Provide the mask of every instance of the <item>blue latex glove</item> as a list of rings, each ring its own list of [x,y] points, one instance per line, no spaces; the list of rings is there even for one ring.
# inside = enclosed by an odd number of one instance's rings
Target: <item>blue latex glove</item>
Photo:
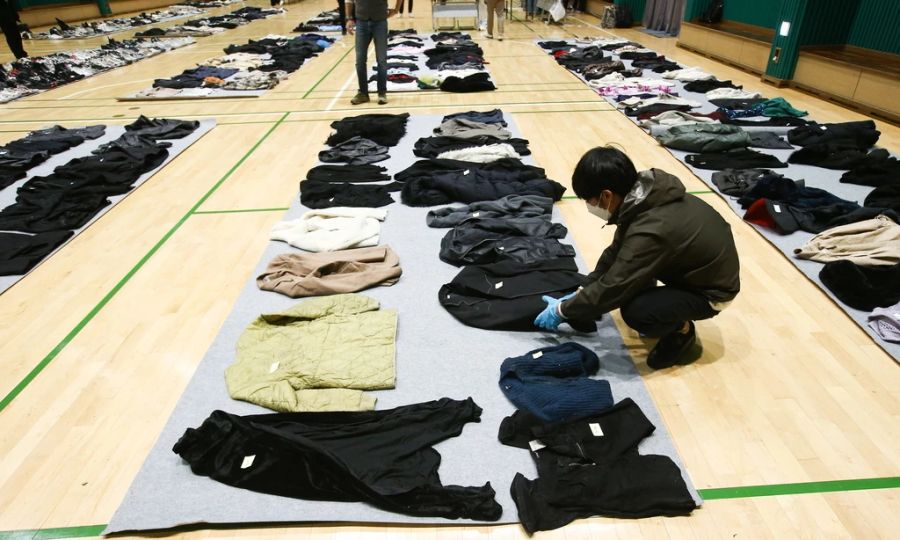
[[[547,307],[538,315],[534,321],[536,327],[551,331],[556,331],[558,327],[565,319],[560,315],[559,304],[563,301],[573,298],[577,291],[557,299],[546,295],[541,298],[547,303]]]

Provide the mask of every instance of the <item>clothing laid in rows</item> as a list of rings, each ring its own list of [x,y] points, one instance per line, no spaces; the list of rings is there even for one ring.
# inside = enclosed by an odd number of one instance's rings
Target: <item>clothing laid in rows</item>
[[[396,146],[406,133],[406,128],[409,118],[409,113],[399,114],[367,114],[344,118],[331,123],[331,128],[335,130],[326,141],[326,145],[335,146],[356,137],[365,138],[379,145],[389,147]]]
[[[271,239],[286,242],[294,247],[313,252],[335,251],[347,249],[374,246],[378,244],[381,227],[379,223],[387,217],[387,211],[369,208],[332,207],[331,208],[308,211],[296,219],[282,221],[274,225],[270,234]]]
[[[488,264],[466,266],[448,283],[442,286],[438,292],[438,301],[452,316],[467,326],[491,330],[536,331],[533,320],[545,307],[543,296],[560,297],[577,289],[584,282],[584,276],[579,273],[572,257],[559,256],[526,262],[507,259]],[[592,332],[596,330],[596,322],[591,321],[572,321],[571,326],[580,332]]]
[[[396,284],[402,274],[399,258],[388,245],[320,253],[286,253],[278,255],[269,262],[264,272],[255,280],[261,290],[278,292],[287,296],[294,297],[320,296],[355,292],[376,286],[390,286]]]
[[[300,183],[300,200],[308,208],[318,209],[336,207],[360,207],[375,208],[385,206],[395,202],[390,193],[401,189],[400,184],[394,183],[383,185],[368,184],[364,185],[358,185],[350,183],[340,183],[305,180]]]
[[[197,428],[188,428],[172,449],[191,466],[192,472],[238,488],[292,498],[341,502],[361,501],[383,510],[413,516],[435,516],[449,519],[498,520],[503,510],[494,499],[495,492],[488,483],[480,487],[443,486],[438,473],[441,457],[432,445],[461,434],[466,423],[480,421],[481,409],[470,398],[462,401],[443,399],[378,411],[262,414],[243,417],[216,410]]]
[[[516,475],[510,488],[523,527],[528,534],[561,527],[576,519],[594,516],[629,518],[689,515],[696,507],[679,468],[668,456],[639,454],[637,446],[656,429],[640,409],[629,397],[605,411],[576,420],[548,424],[521,410],[501,423],[499,437],[503,444],[531,450],[539,475],[535,480],[529,480],[520,473]]]
[[[52,53],[41,56],[25,57],[0,66],[0,103],[4,103],[26,96],[42,92],[72,82],[76,81],[147,58],[194,43],[194,38],[186,37],[182,38],[124,40],[120,41],[109,38],[109,43],[97,48]]]
[[[811,238],[804,246],[794,249],[796,258],[812,260],[825,263],[838,260],[848,260],[860,266],[891,266],[900,263],[900,224],[884,215],[875,218],[828,229]]]
[[[110,203],[108,197],[127,193],[142,175],[159,167],[169,156],[167,148],[170,144],[164,141],[165,137],[176,138],[183,137],[197,128],[198,122],[166,121],[162,130],[152,120],[142,117],[126,127],[126,133],[118,139],[96,149],[90,155],[74,159],[56,168],[50,175],[31,178],[18,189],[15,203],[0,210],[0,229],[35,233],[79,229]]]
[[[87,21],[77,25],[68,24],[58,18],[55,26],[50,27],[48,31],[31,33],[30,39],[48,39],[52,40],[65,39],[83,39],[111,34],[150,24],[181,18],[203,14],[204,10],[193,6],[181,5],[175,5],[164,9],[148,12],[143,12],[136,16],[124,18],[107,18],[97,21]]]
[[[362,391],[394,388],[395,381],[395,341],[397,329],[397,311],[379,309],[379,302],[366,296],[355,294],[338,294],[305,300],[284,311],[261,315],[246,328],[237,342],[235,362],[226,369],[225,378],[230,397],[283,412],[372,410],[377,398]]]
[[[104,135],[106,127],[102,125],[89,126],[82,128],[65,128],[57,125],[49,128],[34,131],[23,137],[12,141],[0,147],[0,189],[6,188],[25,176],[28,170],[42,163],[51,157],[81,144],[85,141],[99,138]]]
[[[872,311],[868,317],[868,323],[871,329],[880,337],[886,341],[896,343],[900,343],[900,303],[884,308],[877,308]]]
[[[494,218],[520,218],[543,217],[549,220],[552,213],[553,199],[547,197],[532,195],[509,195],[496,200],[476,202],[466,205],[449,206],[430,210],[426,216],[426,224],[430,227],[440,228],[453,227],[471,219]]]
[[[441,241],[440,258],[445,262],[456,265],[473,264],[484,264],[506,260],[528,263],[550,258],[571,256],[572,248],[559,242],[567,233],[565,226],[540,218],[503,218],[501,219],[479,219],[466,221],[448,231]]]
[[[7,232],[0,232],[0,276],[21,275],[29,271],[47,256],[73,236],[72,231],[65,231],[40,233],[32,235],[28,234]]]
[[[502,159],[482,164],[453,160],[433,159],[419,161],[395,175],[396,180],[404,183],[401,196],[402,203],[411,206],[431,206],[456,202],[466,203],[493,200],[509,195],[537,195],[551,198],[555,201],[560,199],[565,190],[562,185],[546,177],[543,169],[527,165],[516,159]]]
[[[820,281],[842,302],[855,309],[866,311],[871,311],[879,307],[888,307],[900,302],[900,263],[889,266],[861,266],[850,260],[836,260],[825,264],[819,274]]]

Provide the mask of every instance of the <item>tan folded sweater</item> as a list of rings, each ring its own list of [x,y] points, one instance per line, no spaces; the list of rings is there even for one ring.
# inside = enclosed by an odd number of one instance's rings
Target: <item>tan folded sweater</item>
[[[794,250],[796,257],[825,263],[838,260],[849,260],[860,266],[888,266],[900,263],[900,224],[896,223],[886,216],[881,215],[876,218],[831,228],[816,235],[804,246]]]
[[[402,272],[397,254],[388,246],[373,247],[318,253],[287,253],[276,256],[268,265],[265,271],[257,279],[259,289],[278,292],[293,298],[356,292],[379,285],[391,286],[397,282]]]

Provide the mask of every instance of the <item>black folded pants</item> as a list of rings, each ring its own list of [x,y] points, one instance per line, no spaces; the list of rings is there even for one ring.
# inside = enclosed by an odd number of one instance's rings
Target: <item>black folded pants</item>
[[[232,486],[264,493],[309,500],[366,502],[378,508],[407,515],[496,521],[503,511],[494,499],[495,492],[488,483],[480,487],[442,486],[438,474],[441,457],[432,445],[461,433],[465,423],[479,421],[482,410],[471,398],[461,401],[444,399],[378,411],[351,412],[287,413],[239,416],[215,410],[198,429],[189,428],[172,449],[189,463],[193,472]]]

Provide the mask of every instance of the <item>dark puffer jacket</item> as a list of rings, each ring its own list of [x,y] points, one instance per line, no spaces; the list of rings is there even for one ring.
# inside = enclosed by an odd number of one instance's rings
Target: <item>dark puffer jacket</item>
[[[699,292],[713,302],[724,302],[733,299],[740,290],[739,262],[730,226],[715,210],[702,200],[685,192],[684,186],[677,177],[657,169],[640,172],[636,183],[608,222],[618,225],[612,244],[603,252],[593,272],[589,274],[583,289],[572,299],[563,303],[561,309],[566,318],[583,319],[598,318],[603,314],[620,307],[657,280],[667,285]]]

